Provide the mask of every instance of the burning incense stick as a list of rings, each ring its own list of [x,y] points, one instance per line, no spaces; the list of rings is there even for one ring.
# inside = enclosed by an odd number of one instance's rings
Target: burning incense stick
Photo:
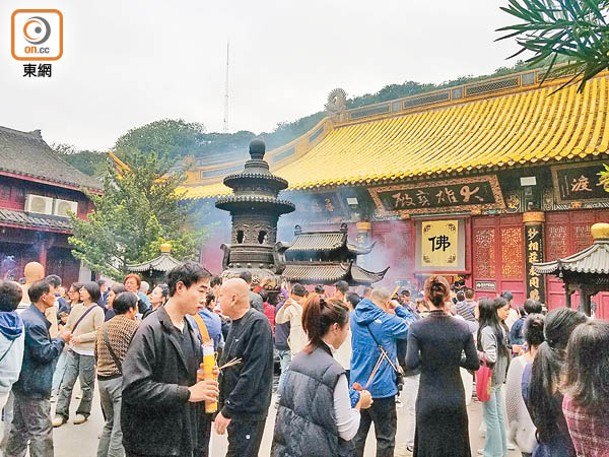
[[[223,365],[218,368],[219,371],[222,371],[223,369],[231,367],[236,365],[242,363],[242,359],[240,358],[234,358],[232,359]]]

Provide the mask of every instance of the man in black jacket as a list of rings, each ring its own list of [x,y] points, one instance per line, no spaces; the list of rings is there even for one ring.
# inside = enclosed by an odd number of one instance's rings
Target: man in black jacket
[[[51,325],[44,313],[55,305],[55,297],[48,282],[43,280],[32,283],[28,291],[32,304],[20,316],[25,326],[25,342],[23,362],[19,379],[12,387],[14,398],[13,410],[14,416],[5,452],[5,457],[19,457],[25,455],[28,443],[31,457],[53,457],[53,443],[50,400],[53,374],[56,362],[64,347],[65,342],[70,341],[71,333],[62,330],[58,338],[51,339],[49,331]]]
[[[201,446],[197,441],[197,423],[202,413],[202,400],[216,400],[218,393],[217,383],[213,381],[197,381],[197,370],[202,360],[201,343],[193,327],[185,316],[195,314],[203,308],[211,274],[194,262],[187,262],[176,267],[168,273],[169,301],[144,320],[135,335],[123,364],[123,386],[121,418],[124,446],[128,457],[167,456],[192,457],[194,449]]]
[[[240,359],[240,363],[222,370],[219,380],[220,384],[220,411],[215,420],[215,431],[222,435],[228,429],[228,448],[226,457],[257,456],[261,443],[271,398],[273,367],[273,345],[270,324],[265,315],[250,308],[249,297],[249,287],[243,279],[235,278],[224,281],[220,293],[220,304],[223,314],[231,318],[232,322],[222,355],[221,365],[234,359]]]

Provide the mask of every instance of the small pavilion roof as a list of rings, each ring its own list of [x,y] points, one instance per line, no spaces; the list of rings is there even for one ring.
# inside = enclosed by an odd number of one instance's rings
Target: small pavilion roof
[[[364,255],[370,253],[374,247],[375,243],[373,243],[369,246],[363,247],[357,246],[348,242],[348,234],[346,229],[335,231],[325,231],[297,232],[294,239],[291,244],[287,245],[287,252],[291,253],[298,252],[309,252],[332,251],[340,249],[344,247],[351,253],[357,255]]]
[[[345,280],[352,285],[356,285],[361,284],[368,285],[382,280],[388,268],[380,272],[371,272],[360,267],[354,263],[344,262],[297,262],[293,263],[287,263],[281,275],[285,280],[306,283],[321,283],[330,284],[340,280]]]
[[[591,226],[591,233],[595,243],[583,250],[565,258],[550,262],[538,263],[533,264],[534,269],[539,273],[560,275],[564,272],[590,274],[600,274],[604,275],[609,274],[609,224],[605,223],[597,223]]]
[[[609,239],[595,240],[593,245],[577,253],[565,258],[556,261],[534,264],[534,268],[538,273],[547,274],[558,274],[563,271],[567,271],[575,273],[609,274]]]
[[[128,265],[127,269],[132,272],[148,272],[152,271],[163,272],[167,272],[182,263],[173,257],[168,253],[161,253],[161,255],[149,261],[144,262],[136,264]]]

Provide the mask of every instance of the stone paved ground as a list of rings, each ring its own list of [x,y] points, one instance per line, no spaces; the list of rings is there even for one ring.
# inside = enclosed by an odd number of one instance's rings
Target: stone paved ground
[[[77,406],[77,400],[73,402],[71,413],[72,417],[69,423],[59,428],[54,430],[55,457],[95,457],[98,440],[103,425],[103,421],[98,400],[96,395],[92,414],[89,421],[81,425],[73,425],[74,412]],[[468,408],[470,420],[470,434],[472,446],[472,455],[476,457],[476,451],[483,446],[483,439],[479,436],[478,428],[482,419],[482,407],[480,403],[474,401]],[[412,455],[406,451],[403,435],[406,421],[406,412],[404,408],[398,408],[398,444],[395,455],[401,457]],[[276,410],[272,407],[268,419],[261,449],[260,457],[269,456]],[[210,457],[221,457],[225,455],[226,447],[226,438],[213,434],[212,439]],[[374,457],[375,449],[371,433],[365,455],[367,457]],[[520,457],[520,452],[512,451],[508,453],[508,457]]]

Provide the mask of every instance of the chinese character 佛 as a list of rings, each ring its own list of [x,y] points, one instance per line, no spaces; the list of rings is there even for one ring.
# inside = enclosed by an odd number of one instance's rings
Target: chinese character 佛
[[[448,236],[444,235],[439,235],[441,236],[437,236],[428,238],[432,245],[432,252],[435,252],[437,250],[442,250],[443,252],[451,246]]]

